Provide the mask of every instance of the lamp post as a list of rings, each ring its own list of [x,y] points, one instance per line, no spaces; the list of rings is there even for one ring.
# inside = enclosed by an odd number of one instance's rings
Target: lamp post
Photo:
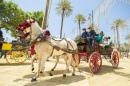
[[[91,25],[91,19],[89,15],[88,20],[88,27],[92,26]]]
[[[93,15],[93,11],[92,9],[92,14],[88,13],[90,14],[88,15],[92,17],[92,29],[94,29],[94,20]]]

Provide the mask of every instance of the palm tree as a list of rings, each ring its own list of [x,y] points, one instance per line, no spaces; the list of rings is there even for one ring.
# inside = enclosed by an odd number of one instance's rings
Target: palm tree
[[[60,34],[60,38],[62,38],[62,34],[63,22],[65,15],[67,17],[71,15],[73,10],[72,9],[71,2],[70,4],[69,0],[59,0],[61,1],[57,4],[58,6],[56,8],[56,12],[57,14],[62,16],[61,27]]]
[[[116,45],[117,47],[116,39],[115,28],[113,25],[111,28],[113,30],[114,40],[114,46],[115,50],[117,48]]]
[[[115,28],[117,32],[117,38],[118,48],[120,51],[120,35],[119,30],[122,29],[123,29],[127,26],[125,21],[120,19],[118,19],[114,21],[112,25],[112,28]]]
[[[130,52],[130,33],[128,34],[127,35],[125,39],[128,40],[129,44],[129,54]]]
[[[85,15],[79,14],[77,15],[76,16],[76,17],[74,21],[75,22],[77,22],[79,27],[79,35],[81,35],[81,27],[80,27],[82,23],[83,25],[86,21],[85,17],[83,16]]]

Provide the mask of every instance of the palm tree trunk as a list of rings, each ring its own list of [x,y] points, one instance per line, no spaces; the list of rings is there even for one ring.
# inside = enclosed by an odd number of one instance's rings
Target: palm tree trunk
[[[62,37],[62,30],[63,26],[64,14],[64,9],[62,12],[62,18],[61,25],[60,36],[60,40]]]
[[[81,37],[81,31],[80,20],[78,21],[79,27],[79,34]]]
[[[117,34],[117,39],[118,45],[118,49],[120,56],[119,54],[120,58],[122,58],[121,55],[120,46],[119,33],[119,26],[116,26]]]
[[[119,35],[119,28],[120,27],[116,26],[117,34],[117,38],[118,48],[120,51],[120,46]]]
[[[130,52],[130,38],[129,40],[129,54]]]
[[[113,29],[114,37],[114,48],[116,49],[117,48],[116,37],[115,33],[115,29]]]

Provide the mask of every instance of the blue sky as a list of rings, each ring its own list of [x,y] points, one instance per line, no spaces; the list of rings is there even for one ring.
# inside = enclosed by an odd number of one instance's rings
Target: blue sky
[[[92,11],[92,10],[97,9],[95,8],[105,0],[70,0],[72,4],[71,4],[73,7],[73,14],[68,17],[64,19],[63,31],[63,35],[65,32],[66,37],[73,39],[74,39],[77,34],[77,25],[78,24],[74,23],[75,16],[78,14],[83,14],[86,18],[87,19],[89,15]],[[118,2],[112,7],[108,15],[108,23],[106,23],[105,18],[103,16],[99,17],[99,27],[102,32],[103,30],[106,36],[111,36],[112,38],[112,32],[110,28],[111,28],[111,23],[112,25],[113,21],[119,18],[124,20],[128,20],[129,17],[130,19],[130,5],[127,4],[123,2]],[[52,4],[50,13],[49,18],[49,26],[48,28],[53,36],[60,37],[60,30],[61,20],[61,16],[58,16],[55,11],[55,9],[59,0],[52,0]],[[19,7],[25,11],[33,12],[34,11],[39,11],[37,10],[43,11],[45,10],[46,0],[12,0],[14,3],[18,4]],[[129,29],[122,31],[122,37],[123,35],[121,42],[126,42],[126,40],[124,40],[124,38],[129,31]],[[81,24],[81,28],[86,28],[88,27],[88,23],[86,20],[86,23],[82,25]],[[10,1],[11,0],[6,0],[6,1]],[[112,39],[113,41],[113,38]]]

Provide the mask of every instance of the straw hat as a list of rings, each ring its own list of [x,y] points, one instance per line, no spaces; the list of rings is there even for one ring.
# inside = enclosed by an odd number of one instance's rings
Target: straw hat
[[[88,29],[92,29],[91,25],[89,28],[88,26]]]

